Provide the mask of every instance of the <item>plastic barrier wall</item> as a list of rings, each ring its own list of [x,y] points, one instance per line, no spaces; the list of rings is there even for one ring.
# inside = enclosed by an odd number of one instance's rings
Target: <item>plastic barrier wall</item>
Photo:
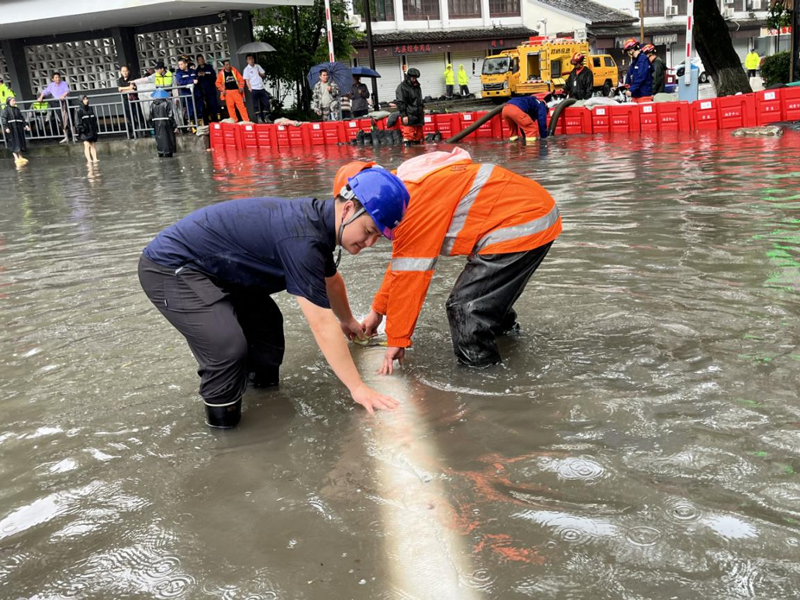
[[[800,86],[761,91],[756,93],[687,102],[676,102],[598,106],[591,110],[580,107],[568,107],[560,118],[556,131],[557,135],[717,130],[759,126],[780,121],[800,120]],[[210,140],[212,149],[261,149],[278,150],[282,148],[348,144],[362,131],[370,132],[371,120],[367,118],[347,121],[302,123],[297,126],[243,123],[212,123],[210,127]],[[487,112],[467,112],[463,113],[431,114],[425,116],[424,130],[426,134],[439,133],[446,139],[465,129],[482,117]],[[496,117],[473,132],[465,139],[508,139],[510,131],[501,117]],[[380,129],[385,129],[385,119],[377,123]]]

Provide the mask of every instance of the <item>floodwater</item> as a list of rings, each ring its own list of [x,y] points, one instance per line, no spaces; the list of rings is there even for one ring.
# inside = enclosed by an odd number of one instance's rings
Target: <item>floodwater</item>
[[[556,137],[538,147],[518,148],[495,142],[466,146],[477,160],[497,162],[538,180],[557,198],[565,229],[517,305],[523,332],[502,342],[505,363],[482,372],[458,367],[452,354],[443,306],[463,259],[440,260],[401,380],[419,422],[405,445],[424,439],[426,451],[414,467],[422,482],[436,484],[442,502],[429,517],[463,548],[455,597],[511,599],[796,599],[800,588],[800,404],[798,400],[800,284],[800,133],[789,131],[781,138],[735,139],[725,132],[678,136]],[[180,337],[149,303],[137,285],[138,252],[160,229],[202,205],[248,195],[328,195],[334,170],[351,157],[373,157],[372,149],[346,147],[282,156],[186,155],[170,160],[104,157],[91,171],[78,160],[35,160],[18,172],[10,161],[0,163],[0,590],[0,598],[47,600],[60,598],[423,599],[396,575],[395,537],[417,535],[388,524],[386,507],[420,508],[386,484],[386,454],[379,449],[381,422],[356,409],[323,361],[293,300],[284,294],[278,299],[286,317],[288,351],[280,391],[248,391],[241,427],[231,432],[211,431],[204,425],[192,355]],[[385,242],[341,262],[355,314],[365,315],[390,253]],[[376,154],[389,167],[421,151],[386,148]]]

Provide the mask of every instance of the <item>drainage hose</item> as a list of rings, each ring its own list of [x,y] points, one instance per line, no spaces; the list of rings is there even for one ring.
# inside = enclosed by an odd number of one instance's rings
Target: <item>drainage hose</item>
[[[445,143],[457,143],[476,130],[481,126],[496,116],[499,115],[506,103],[499,105],[480,118],[467,128],[448,139],[443,142]]]
[[[570,98],[564,101],[563,101],[556,106],[552,115],[548,129],[548,136],[552,136],[555,135],[555,131],[558,123],[558,119],[566,108],[574,104],[578,101],[574,98]]]

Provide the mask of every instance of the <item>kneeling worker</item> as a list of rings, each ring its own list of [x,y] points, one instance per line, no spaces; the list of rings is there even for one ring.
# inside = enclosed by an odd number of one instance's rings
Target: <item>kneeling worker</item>
[[[513,97],[507,102],[502,111],[502,118],[506,121],[511,133],[509,141],[513,142],[518,141],[521,129],[526,143],[539,138],[543,139],[547,137],[547,120],[548,108],[546,104],[533,96]]]
[[[366,169],[348,179],[333,200],[260,198],[234,200],[201,208],[161,232],[144,250],[139,262],[139,278],[145,293],[166,319],[184,335],[198,363],[201,380],[200,391],[206,407],[207,424],[214,427],[233,427],[239,422],[243,394],[251,376],[255,387],[277,386],[284,353],[283,317],[271,294],[284,290],[295,297],[325,358],[355,400],[371,413],[376,409],[393,409],[397,402],[364,385],[351,358],[343,332],[350,339],[363,336],[363,330],[350,311],[344,282],[332,255],[337,245],[353,255],[374,244],[381,235],[391,238],[406,209],[410,195],[399,178],[380,167]]]
[[[496,165],[473,163],[468,153],[458,148],[451,153],[439,152],[428,153],[402,163],[396,172],[407,186],[411,196],[404,220],[395,233],[391,261],[368,316],[362,323],[367,335],[373,335],[385,316],[388,347],[380,372],[392,373],[394,359],[403,362],[439,256],[467,256],[467,262],[445,304],[455,353],[459,363],[481,368],[501,361],[495,337],[518,328],[514,305],[562,229],[559,211],[551,195],[536,182]]]

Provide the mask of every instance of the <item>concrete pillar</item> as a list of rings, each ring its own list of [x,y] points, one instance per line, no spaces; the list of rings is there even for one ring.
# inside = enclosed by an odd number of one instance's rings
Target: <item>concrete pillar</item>
[[[247,11],[226,11],[226,17],[227,39],[229,47],[229,56],[232,65],[242,73],[246,64],[246,59],[244,54],[240,55],[235,52],[242,46],[253,41],[252,14]],[[251,120],[255,122],[255,114],[252,100],[249,93],[245,91],[245,102],[248,113]]]
[[[126,27],[114,27],[111,31],[115,44],[119,66],[127,65],[130,69],[131,77],[136,78],[141,77],[141,66],[139,62],[134,29]]]
[[[11,80],[10,86],[18,99],[26,100],[35,99],[36,92],[40,90],[31,90],[31,79],[25,56],[25,46],[23,40],[19,39],[5,40],[1,41],[4,56],[6,61],[9,76]]]

